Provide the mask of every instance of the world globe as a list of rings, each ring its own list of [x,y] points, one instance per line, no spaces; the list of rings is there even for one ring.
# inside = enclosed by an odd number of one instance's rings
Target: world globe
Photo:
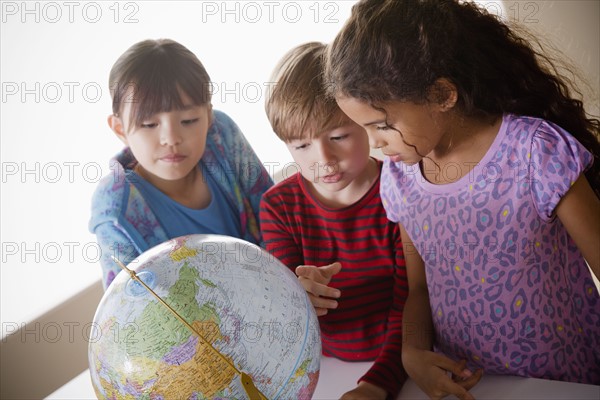
[[[321,342],[317,317],[305,291],[293,273],[272,255],[253,244],[227,236],[213,235],[189,235],[170,240],[144,252],[119,273],[103,295],[93,320],[88,353],[91,380],[98,399],[236,399],[252,398],[285,399],[310,399],[316,386],[320,368]]]

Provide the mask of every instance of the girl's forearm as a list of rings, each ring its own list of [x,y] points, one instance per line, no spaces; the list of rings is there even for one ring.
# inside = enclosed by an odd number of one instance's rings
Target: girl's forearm
[[[412,347],[424,350],[428,350],[432,349],[434,337],[433,325],[431,315],[431,311],[429,303],[429,298],[427,290],[416,290],[412,289],[409,294],[405,304],[403,315],[403,348]]]

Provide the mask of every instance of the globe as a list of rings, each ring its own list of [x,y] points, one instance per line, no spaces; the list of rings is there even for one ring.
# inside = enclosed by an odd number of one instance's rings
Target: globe
[[[133,272],[121,271],[103,295],[94,316],[88,352],[91,380],[98,399],[234,399],[255,398],[243,378],[249,379],[255,389],[267,399],[311,399],[319,376],[321,344],[317,317],[306,293],[293,273],[278,260],[258,246],[232,237],[216,235],[189,235],[170,240],[144,252],[126,267]]]

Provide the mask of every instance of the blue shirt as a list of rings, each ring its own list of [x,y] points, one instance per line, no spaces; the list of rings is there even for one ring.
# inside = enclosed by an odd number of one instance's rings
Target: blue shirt
[[[193,209],[176,202],[138,174],[131,170],[127,170],[126,174],[140,192],[166,232],[171,238],[192,234],[218,234],[236,237],[241,237],[241,231],[239,217],[234,208],[229,202],[219,185],[215,182],[215,178],[201,162],[200,167],[203,172],[203,176],[211,193],[211,202],[205,209]]]

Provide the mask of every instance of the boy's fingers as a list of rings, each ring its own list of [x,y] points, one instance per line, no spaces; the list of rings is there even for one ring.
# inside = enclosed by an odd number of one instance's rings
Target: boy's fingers
[[[300,276],[298,279],[306,291],[311,294],[316,296],[330,298],[335,299],[341,297],[341,292],[337,289],[315,282],[311,279]]]
[[[334,263],[321,267],[320,270],[326,278],[330,280],[332,276],[340,272],[342,267],[341,263],[339,262],[334,262]]]
[[[308,277],[316,267],[312,266],[304,265],[300,265],[296,267],[295,272],[297,276],[304,276]]]
[[[328,314],[328,309],[332,309],[337,308],[337,302],[334,300],[329,300],[318,297],[308,293],[309,298],[316,312],[317,316],[322,316]]]
[[[327,286],[332,276],[341,271],[341,264],[337,262],[320,268],[313,266],[302,265],[297,267],[295,271],[300,283],[308,294],[311,302],[318,316],[326,315],[329,309],[334,309],[338,307],[338,303],[335,299],[340,297],[341,293],[338,289]]]
[[[326,279],[322,275],[317,267],[305,265],[301,265],[296,268],[295,272],[298,277],[303,277],[319,283],[326,283]]]
[[[328,310],[327,309],[319,308],[315,307],[315,311],[317,316],[323,316],[327,314],[328,312]]]
[[[332,276],[338,273],[341,269],[341,265],[339,261],[322,267],[318,267],[310,265],[303,265],[297,266],[295,272],[297,276],[302,276],[313,280],[320,283],[328,284]]]
[[[334,300],[321,297],[313,296],[314,295],[309,295],[311,303],[312,303],[315,308],[329,309],[333,309],[337,308],[338,304],[338,302]]]

